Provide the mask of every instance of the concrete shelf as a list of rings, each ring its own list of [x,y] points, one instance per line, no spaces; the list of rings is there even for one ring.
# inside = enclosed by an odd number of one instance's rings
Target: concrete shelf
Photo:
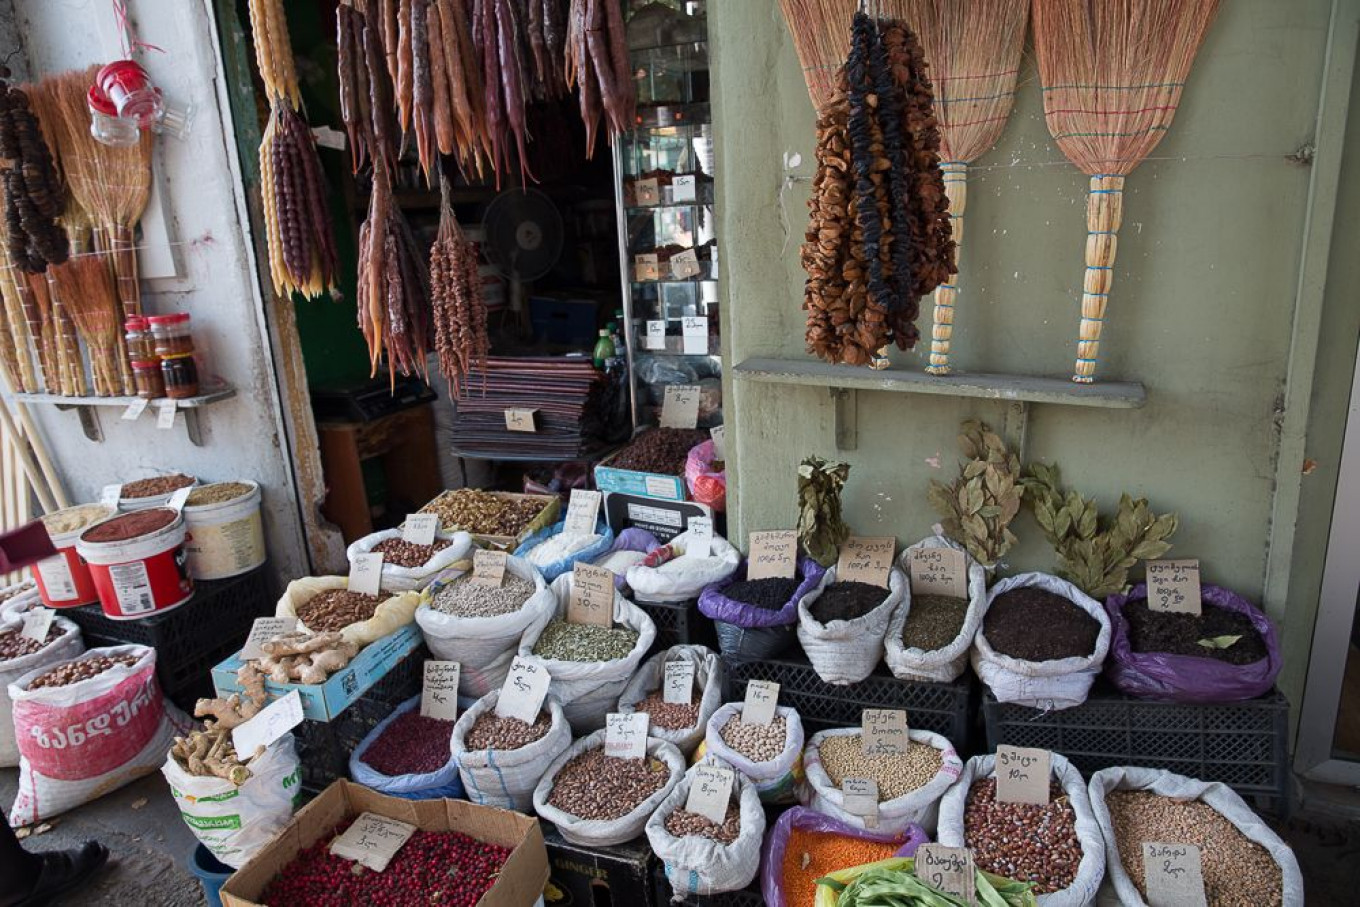
[[[125,410],[140,398],[133,396],[66,396],[44,393],[14,393],[14,399],[22,402],[54,405],[59,410],[75,409],[79,416],[83,432],[92,441],[101,442],[104,438],[98,415],[98,409],[111,407]],[[236,388],[226,385],[215,385],[203,389],[202,393],[193,397],[174,400],[177,412],[182,412],[186,432],[190,441],[196,446],[202,446],[202,438],[199,420],[199,409],[236,396]],[[150,401],[147,409],[153,413],[153,420],[163,401],[171,398]]]

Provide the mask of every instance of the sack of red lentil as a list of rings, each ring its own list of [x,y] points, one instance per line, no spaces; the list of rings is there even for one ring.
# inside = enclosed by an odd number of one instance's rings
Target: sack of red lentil
[[[91,649],[74,659],[42,666],[26,673],[9,685],[15,732],[21,757],[17,796],[10,812],[10,824],[16,827],[48,819],[158,770],[176,734],[188,732],[190,720],[163,699],[155,671],[156,651],[150,647],[131,645]],[[107,668],[89,677],[90,665],[110,664]]]
[[[386,592],[422,591],[443,572],[458,562],[470,559],[473,540],[467,532],[438,533],[434,546],[410,546],[416,558],[425,557],[423,563],[404,567],[388,558],[396,555],[386,555],[381,570],[381,589]],[[347,549],[347,557],[352,566],[356,556],[371,553],[385,542],[401,542],[402,529],[390,529],[373,533],[355,541]],[[435,548],[439,543],[446,543],[443,548]],[[427,557],[422,548],[430,548]]]
[[[1084,702],[1107,654],[1111,636],[1110,621],[1102,606],[1071,583],[1051,575],[1039,573],[1025,573],[1006,578],[995,584],[989,592],[982,625],[976,634],[970,656],[973,668],[998,701],[1051,711],[1074,707]],[[1037,588],[1067,600],[1095,619],[1100,627],[1092,651],[1086,655],[1034,661],[1009,656],[995,650],[986,635],[987,615],[997,598],[1013,590],[1027,587]]]
[[[42,644],[21,638],[22,623],[16,611],[15,617],[8,622],[0,621],[0,767],[11,767],[19,765],[20,753],[15,736],[15,726],[12,718],[13,704],[8,688],[14,680],[39,668],[51,666],[79,655],[84,649],[79,627],[62,616],[54,617],[47,636]]]
[[[708,720],[722,703],[723,677],[722,662],[715,653],[703,646],[693,645],[677,645],[655,655],[643,664],[626,686],[618,701],[618,711],[624,713],[636,711],[639,704],[646,701],[651,715],[649,734],[674,744],[688,757],[703,740]],[[693,681],[689,705],[665,703],[663,685],[667,663],[687,663],[693,666]]]
[[[1090,804],[1086,781],[1063,755],[1051,754],[1051,779],[1061,787],[1061,797],[1051,801],[1050,806],[996,804],[995,808],[1007,814],[996,816],[981,814],[973,821],[1001,823],[1008,831],[995,835],[986,843],[968,825],[969,800],[974,784],[996,778],[995,755],[973,756],[964,766],[962,773],[940,802],[937,843],[954,847],[971,847],[978,869],[1011,878],[1039,882],[1039,907],[1090,907],[1094,904],[1105,872],[1105,842]],[[995,802],[995,786],[986,783],[977,796],[984,797],[983,809],[990,809]],[[1016,827],[1011,811],[1030,816],[1030,827]],[[1032,861],[1033,872],[1053,872],[1052,878],[1033,878],[1025,861]],[[1068,848],[1074,843],[1079,847],[1080,857],[1074,861]]]
[[[966,668],[970,649],[985,612],[987,597],[986,570],[958,544],[940,536],[932,536],[908,547],[899,558],[899,566],[904,576],[909,577],[912,551],[950,547],[961,552],[967,565],[967,599],[957,602],[957,607],[963,610],[962,622],[956,635],[943,645],[928,650],[908,643],[904,638],[913,602],[909,581],[904,584],[902,602],[893,616],[885,636],[885,662],[896,678],[919,682],[950,682],[958,678]],[[938,601],[942,595],[924,600],[927,607],[939,605],[948,607],[956,603]]]
[[[871,610],[851,619],[835,619],[823,623],[813,616],[817,602],[836,584],[836,567],[829,568],[817,585],[798,602],[798,638],[815,671],[824,682],[835,685],[846,685],[863,681],[884,658],[884,637],[894,614],[903,599],[907,585],[906,577],[896,568],[889,570],[888,588],[882,590],[882,598]]]
[[[798,604],[802,597],[822,580],[825,569],[810,557],[799,558],[796,576],[796,588],[787,598],[767,608],[731,596],[727,593],[737,584],[747,584],[747,564],[744,560],[731,576],[704,589],[699,598],[699,611],[714,620],[720,650],[726,656],[755,660],[776,657],[795,644],[798,619]]]
[[[262,755],[248,764],[252,776],[239,786],[226,779],[193,775],[184,770],[172,756],[167,756],[161,769],[183,819],[198,840],[220,861],[238,869],[286,826],[303,799],[299,765],[293,734],[286,734],[268,746]]]
[[[1147,907],[1143,894],[1141,844],[1148,841],[1198,845],[1203,862],[1202,871],[1208,903],[1238,903],[1272,907],[1302,907],[1305,903],[1303,878],[1293,850],[1225,783],[1206,782],[1158,769],[1137,767],[1113,767],[1093,773],[1088,786],[1090,805],[1105,841],[1107,877],[1122,905]],[[1161,798],[1128,805],[1129,813],[1113,814],[1109,797],[1116,792],[1148,792]],[[1121,837],[1136,840],[1127,854],[1121,851]]]
[[[766,907],[812,907],[816,894],[816,879],[829,872],[893,857],[913,857],[919,845],[930,842],[923,828],[914,824],[895,832],[882,829],[870,830],[850,826],[832,817],[801,806],[795,806],[782,813],[766,836],[761,859],[761,891]]]
[[[690,533],[686,531],[673,538],[669,544],[686,553],[653,567],[641,563],[629,568],[626,575],[627,582],[637,600],[648,602],[677,602],[695,599],[706,587],[731,575],[738,567],[741,557],[737,549],[721,536],[712,535],[710,541],[710,553],[702,558],[689,550],[692,545]]]
[[[754,783],[763,802],[774,804],[794,803],[804,779],[803,752],[804,732],[799,714],[792,707],[778,706],[769,728],[776,729],[783,723],[782,738],[775,730],[768,734],[762,726],[746,724],[740,721],[744,706],[742,701],[724,704],[710,717],[705,730],[704,744],[698,755],[713,755],[729,764]]]
[[[554,760],[571,745],[571,729],[557,700],[552,695],[545,699],[536,722],[530,726],[516,719],[501,719],[494,714],[500,691],[492,691],[463,713],[455,725],[451,741],[451,747],[468,800],[476,804],[528,813],[532,809],[534,789]]]
[[[807,779],[800,801],[805,805],[856,828],[867,828],[865,818],[845,810],[841,783],[845,777],[874,778],[879,784],[878,830],[895,831],[916,824],[930,830],[935,829],[940,799],[962,773],[962,762],[950,741],[941,735],[922,730],[909,730],[910,750],[904,755],[864,756],[860,728],[842,728],[823,731],[813,735],[803,753],[803,761]]]
[[[641,835],[648,819],[678,784],[686,769],[685,758],[673,745],[648,736],[645,759],[624,760],[602,755],[607,731],[601,729],[578,739],[550,765],[533,793],[533,809],[541,819],[552,823],[565,840],[581,846],[590,847],[619,845]],[[580,794],[580,812],[597,811],[607,817],[587,818],[573,811],[567,799],[575,799]],[[631,776],[615,781],[610,774],[616,767],[613,763],[634,763],[626,768]],[[639,773],[654,781],[652,787],[640,788]],[[632,791],[647,792],[640,800],[630,796]],[[563,776],[563,790],[558,790],[559,774]],[[580,756],[584,762],[573,763]]]
[[[565,520],[535,533],[526,539],[514,552],[515,556],[527,559],[550,583],[562,575],[570,573],[577,562],[592,563],[610,550],[615,537],[602,518],[591,535],[573,536],[565,534]]]
[[[734,769],[727,821],[716,825],[707,818],[684,810],[699,767],[733,768],[717,757],[709,755],[695,763],[647,821],[644,829],[654,852],[661,861],[675,900],[744,889],[755,877],[759,869],[761,847],[766,825],[764,809],[754,785]]]
[[[389,594],[385,589],[371,617],[350,623],[338,629],[344,640],[363,647],[394,632],[412,622],[415,610],[420,601],[420,594],[411,590]],[[348,576],[303,577],[290,582],[276,606],[276,617],[297,618],[300,611],[305,614],[305,606],[319,594],[332,590],[343,590],[348,588]],[[320,632],[331,628],[309,625],[310,630]]]
[[[416,695],[400,705],[370,732],[351,753],[349,761],[350,776],[356,782],[384,794],[414,800],[447,798],[461,799],[464,793],[451,743],[452,722],[439,722],[419,715],[422,695]],[[441,757],[443,762],[433,769],[402,772],[393,768],[395,763],[432,762]],[[390,729],[395,736],[383,740]]]

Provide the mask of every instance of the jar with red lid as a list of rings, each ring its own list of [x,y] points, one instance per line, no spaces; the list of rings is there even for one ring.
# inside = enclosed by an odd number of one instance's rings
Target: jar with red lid
[[[135,360],[131,362],[137,396],[150,400],[160,399],[168,395],[161,365],[158,361],[152,360],[147,361]]]
[[[162,357],[160,364],[166,396],[176,399],[182,399],[195,396],[199,393],[199,379],[196,363],[191,352]]]
[[[133,316],[126,319],[125,324],[125,339],[128,357],[133,362],[139,362],[155,364],[154,342],[146,318],[139,316]]]
[[[161,358],[190,354],[194,353],[194,346],[190,329],[190,316],[186,313],[164,316],[153,316],[147,319],[154,339],[154,354]]]

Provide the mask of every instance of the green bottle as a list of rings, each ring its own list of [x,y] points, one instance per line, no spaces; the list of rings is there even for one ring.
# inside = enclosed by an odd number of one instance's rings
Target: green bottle
[[[607,328],[601,328],[599,332],[599,338],[593,350],[593,364],[598,368],[604,367],[606,361],[613,358],[615,354],[615,347]]]

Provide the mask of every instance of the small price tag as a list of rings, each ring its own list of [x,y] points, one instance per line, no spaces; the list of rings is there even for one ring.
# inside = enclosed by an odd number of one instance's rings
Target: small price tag
[[[648,320],[645,325],[644,350],[666,350],[666,322],[662,320]]]
[[[506,429],[513,432],[537,433],[536,419],[537,409],[506,409],[504,414]]]
[[[439,525],[439,518],[437,514],[429,513],[408,514],[402,528],[402,540],[411,545],[428,546],[433,545]]]
[[[150,403],[149,399],[139,397],[129,404],[123,413],[121,419],[128,421],[136,421],[147,409]]]
[[[194,489],[193,487],[184,487],[173,492],[167,502],[167,506],[177,511],[182,511]]]
[[[1001,745],[997,747],[995,769],[997,783],[996,790],[996,800],[1000,802],[1039,805],[1049,804],[1050,784],[1051,754],[1048,750]]]
[[[670,704],[688,705],[692,702],[695,673],[695,664],[689,660],[668,661],[664,664],[663,695],[663,702]]]
[[[295,617],[261,617],[254,620],[246,641],[238,656],[242,662],[260,658],[264,655],[261,645],[273,638],[297,630],[300,621]]]
[[[686,528],[687,540],[685,556],[695,558],[709,558],[712,554],[713,526],[711,517],[691,517]]]
[[[715,766],[700,764],[695,767],[685,806],[686,811],[702,815],[717,824],[722,824],[726,817],[734,781],[734,774],[732,770]]]
[[[39,607],[24,613],[20,636],[38,643],[44,643],[56,613],[53,609]]]
[[[895,537],[864,537],[852,536],[841,547],[838,561],[836,578],[838,582],[855,581],[886,588],[895,550]]]
[[[514,718],[532,725],[536,720],[551,682],[550,674],[543,664],[517,656],[512,661],[510,670],[500,692],[495,709],[496,714],[502,718]]]
[[[939,595],[968,599],[966,556],[963,552],[949,547],[910,548],[908,564],[911,594],[916,595]]]
[[[741,718],[742,723],[766,726],[772,723],[776,713],[780,684],[769,681],[750,680],[747,685]]]
[[[863,752],[865,756],[888,755],[903,755],[909,750],[910,742],[906,710],[866,709],[862,712],[862,742]]]
[[[329,849],[332,854],[356,862],[375,872],[383,872],[401,848],[417,830],[417,826],[366,811],[358,817],[343,834],[333,840]]]
[[[697,179],[695,175],[673,176],[672,185],[672,200],[677,203],[696,201]],[[715,821],[722,822],[721,819]]]
[[[968,904],[973,904],[976,898],[975,885],[976,885],[974,860],[970,850],[960,847],[948,847],[938,844],[923,844],[917,850],[915,856],[915,876],[931,887],[957,898]]]
[[[693,248],[673,254],[669,260],[672,275],[675,279],[684,280],[697,276],[703,271]]]
[[[725,440],[725,425],[718,425],[711,429],[710,433],[714,446],[714,458],[718,461],[726,461]]]
[[[351,560],[347,587],[349,591],[370,596],[376,596],[380,593],[383,560],[384,556],[380,553],[355,554]]]
[[[568,606],[567,619],[569,623],[592,625],[607,627],[613,624],[613,607],[615,594],[614,573],[606,568],[578,562],[573,568],[573,575]]]
[[[654,177],[635,181],[635,196],[638,206],[653,206],[659,204],[661,196],[659,182]]]
[[[1204,887],[1201,851],[1199,847],[1185,844],[1144,842],[1143,848],[1144,878],[1148,907],[1204,907],[1207,903]]]
[[[103,487],[100,495],[99,502],[102,506],[116,511],[120,502],[122,485],[120,484],[111,484]]]
[[[692,429],[697,425],[699,407],[700,387],[693,385],[666,385],[664,391],[663,404],[660,419],[660,427],[667,428]]]
[[[422,695],[420,710],[422,716],[439,720],[456,721],[458,716],[458,689],[461,671],[461,663],[453,661],[426,660],[424,664]]]
[[[243,759],[249,758],[260,746],[268,746],[300,724],[304,718],[300,695],[297,690],[293,690],[267,706],[255,716],[232,730],[233,744],[238,755]]]
[[[623,759],[643,759],[646,755],[649,716],[645,711],[631,713],[610,713],[606,717],[605,756]]]
[[[1158,612],[1170,612],[1200,615],[1202,610],[1199,561],[1194,559],[1147,561],[1146,569],[1148,604],[1150,610]]]
[[[499,587],[502,583],[506,568],[508,557],[508,552],[485,549],[478,549],[474,552],[473,561],[473,572],[470,582],[480,585]]]
[[[563,534],[586,536],[596,533],[599,510],[602,498],[602,492],[580,489],[573,489],[570,494],[568,508],[564,523]]]
[[[797,533],[793,530],[751,532],[748,538],[749,555],[748,560],[747,578],[753,580],[773,577],[780,578],[791,578],[795,576],[796,568]]]
[[[159,401],[156,428],[163,430],[169,430],[174,426],[177,409],[177,400],[168,398]]]
[[[709,351],[709,339],[708,320],[706,316],[685,316],[682,321],[682,332],[683,354],[688,355],[707,355]]]
[[[879,795],[877,781],[870,778],[845,778],[842,782],[843,807],[847,813],[863,818],[866,828],[875,828],[878,824]]]
[[[654,252],[635,255],[635,279],[639,281],[655,281],[661,278],[661,269],[658,257]]]

